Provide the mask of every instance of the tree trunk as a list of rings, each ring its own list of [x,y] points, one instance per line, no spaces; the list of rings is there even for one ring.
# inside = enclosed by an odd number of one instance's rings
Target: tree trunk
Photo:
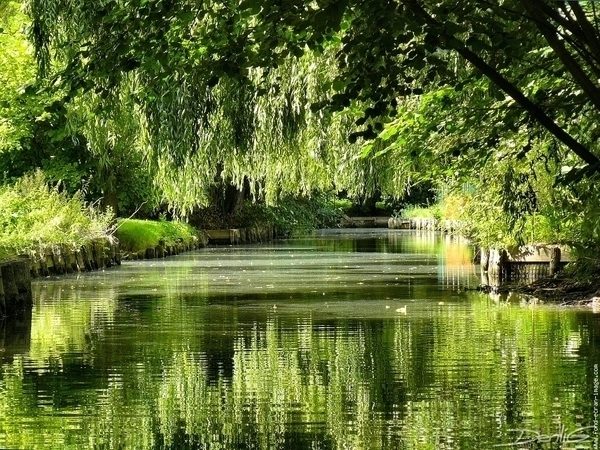
[[[364,210],[367,215],[376,216],[377,212],[376,204],[381,200],[381,189],[376,189],[371,196],[365,198],[362,202],[362,206]]]
[[[244,201],[248,198],[250,191],[250,186],[248,181],[246,178],[241,188],[229,182],[221,180],[218,180],[217,184],[211,189],[210,200],[211,206],[224,218],[230,217],[240,212]]]
[[[240,211],[246,198],[247,192],[246,186],[247,180],[244,184],[240,189],[236,186],[230,183],[225,189],[225,196],[223,200],[223,213],[227,215],[234,215]]]
[[[118,209],[118,193],[115,185],[110,187],[105,187],[104,191],[104,195],[102,199],[102,206],[105,211],[110,207],[115,217],[117,217],[119,212]]]

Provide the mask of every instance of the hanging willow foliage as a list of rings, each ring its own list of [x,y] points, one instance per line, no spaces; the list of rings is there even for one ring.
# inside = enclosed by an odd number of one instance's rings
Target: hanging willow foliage
[[[48,76],[68,92],[65,100],[80,104],[77,99],[93,97],[100,99],[103,107],[85,114],[94,124],[84,127],[92,146],[101,147],[99,136],[107,135],[101,124],[118,126],[111,109],[136,122],[140,132],[131,134],[131,123],[126,121],[122,136],[136,136],[136,143],[125,145],[133,150],[145,152],[149,166],[166,202],[178,213],[183,214],[208,201],[207,191],[220,180],[240,186],[248,179],[255,198],[263,198],[272,203],[284,194],[310,195],[315,189],[345,189],[352,195],[368,195],[381,185],[391,188],[399,195],[406,187],[406,177],[370,155],[361,158],[359,142],[349,143],[348,136],[356,130],[355,120],[361,109],[356,105],[336,114],[314,106],[326,104],[340,88],[332,89],[338,75],[336,60],[341,44],[340,39],[333,39],[313,52],[307,50],[301,34],[289,34],[299,24],[283,24],[275,30],[263,28],[257,17],[236,3],[162,0],[146,0],[135,4],[128,1],[102,0],[93,4],[82,0],[29,0],[28,9],[32,19],[31,37],[35,47],[41,75]],[[251,45],[262,31],[287,41],[284,47],[275,38],[266,56],[264,45]],[[296,6],[310,14],[312,10],[301,2]],[[110,135],[119,139],[120,132],[111,128]],[[297,49],[287,44],[298,38]],[[92,152],[106,156],[99,147]],[[265,27],[275,26],[267,20]]]
[[[344,153],[357,154],[360,145],[348,143],[347,137],[352,130],[354,121],[345,114],[331,115],[319,110],[313,112],[309,105],[325,99],[328,94],[323,88],[323,81],[333,76],[330,72],[332,65],[322,56],[307,55],[299,60],[290,58],[281,66],[267,74],[255,69],[245,84],[228,80],[222,81],[212,89],[215,108],[207,116],[206,123],[197,129],[196,146],[186,157],[185,162],[174,171],[170,152],[166,151],[155,155],[155,160],[160,164],[158,176],[168,202],[185,212],[202,199],[206,200],[205,193],[215,179],[215,166],[220,168],[219,178],[241,186],[247,178],[256,198],[263,198],[272,203],[280,196],[290,193],[308,195],[315,190],[331,189],[339,175],[336,164]],[[156,142],[148,147],[157,149],[160,143]],[[184,193],[180,186],[187,186]],[[357,178],[347,177],[355,182]]]

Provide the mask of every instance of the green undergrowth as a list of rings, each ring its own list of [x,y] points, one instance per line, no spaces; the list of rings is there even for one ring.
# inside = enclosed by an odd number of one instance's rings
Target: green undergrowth
[[[339,226],[343,211],[325,194],[315,194],[311,198],[290,196],[282,199],[274,206],[269,206],[253,203],[247,203],[244,209],[242,226],[253,226],[272,225],[277,236],[284,237],[306,235],[319,228],[331,228]]]
[[[332,200],[332,204],[333,208],[340,210],[345,214],[347,214],[352,210],[353,204],[351,200],[346,198],[345,198],[340,199],[336,198]]]
[[[526,244],[565,244],[577,249],[577,237],[572,232],[570,237],[565,223],[558,223],[550,217],[540,212],[519,215],[517,220],[511,220],[511,216],[504,211],[501,206],[487,198],[483,198],[467,193],[454,194],[447,195],[439,202],[428,207],[408,207],[403,210],[401,216],[408,219],[423,218],[432,218],[441,222],[449,220],[460,224],[456,231],[468,238],[476,245],[483,247],[509,248]]]
[[[340,203],[336,203],[332,195],[321,193],[315,193],[311,197],[289,196],[280,199],[276,205],[267,206],[262,202],[254,202],[247,199],[235,213],[227,214],[220,214],[216,207],[212,207],[197,210],[189,220],[199,229],[249,228],[253,227],[272,226],[276,236],[281,237],[296,236],[308,234],[318,228],[330,228],[339,226],[343,211]]]
[[[434,219],[439,213],[439,209],[437,206],[427,207],[422,207],[418,206],[408,205],[401,212],[401,217],[405,219]]]
[[[157,221],[130,219],[118,219],[118,226],[116,234],[120,244],[120,248],[125,251],[136,252],[156,247],[160,243],[167,245],[171,245],[181,242],[188,244],[192,242],[197,236],[197,232],[191,225],[177,221],[167,221],[163,220]]]
[[[109,236],[111,232],[112,214],[103,212],[94,205],[84,202],[79,192],[73,196],[61,191],[59,186],[49,186],[43,173],[39,171],[33,174],[25,176],[13,184],[0,186],[0,259],[27,252],[28,249],[39,246],[50,246],[60,244],[78,246],[92,239]]]

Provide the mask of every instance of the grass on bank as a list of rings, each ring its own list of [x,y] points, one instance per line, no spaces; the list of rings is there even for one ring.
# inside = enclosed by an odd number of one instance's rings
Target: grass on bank
[[[181,242],[188,244],[192,242],[197,236],[197,232],[192,226],[182,222],[158,221],[131,219],[118,219],[116,236],[119,240],[121,250],[132,252],[137,252],[156,247],[161,242],[167,245],[171,245]]]
[[[57,186],[49,187],[42,171],[33,174],[25,176],[12,185],[0,186],[0,258],[6,258],[27,252],[31,248],[62,244],[79,246],[95,238],[109,236],[112,230],[112,214],[103,212],[98,208],[83,201],[81,195],[70,196]]]

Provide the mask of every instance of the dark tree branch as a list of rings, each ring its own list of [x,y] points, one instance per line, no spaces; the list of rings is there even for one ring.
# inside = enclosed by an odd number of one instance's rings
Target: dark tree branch
[[[572,37],[567,33],[560,33],[561,37],[567,41],[580,56],[586,61],[597,76],[600,77],[600,67],[596,65],[600,60],[600,53],[596,53],[594,49],[590,48],[589,51],[585,46],[588,42],[588,33],[584,32],[583,27],[579,24],[577,19],[573,18],[565,8],[565,15],[560,14],[557,10],[547,4],[542,0],[540,0],[534,4],[541,11],[559,25],[565,30],[571,33]],[[500,9],[521,18],[524,18],[533,22],[537,22],[537,19],[526,13],[502,6]],[[481,3],[490,7],[496,7],[498,6],[487,0],[480,0]],[[600,50],[600,41],[598,41],[595,31],[589,22],[592,34],[594,35]]]
[[[590,49],[596,60],[600,62],[600,41],[597,30],[594,27],[589,21],[587,17],[580,4],[576,2],[571,2],[570,6],[573,11],[586,38],[586,42]]]
[[[600,111],[600,89],[593,83],[580,65],[566,48],[563,41],[558,36],[556,28],[549,22],[547,16],[543,15],[537,7],[538,3],[531,0],[520,0],[521,4],[526,8],[529,14],[533,17],[538,28],[564,66],[572,75],[577,84],[580,86],[594,106]]]
[[[572,38],[574,37],[564,33],[558,33],[574,50],[587,64],[597,77],[600,78],[600,68],[597,64],[600,60],[597,60],[595,56],[583,45],[582,41]]]
[[[473,52],[461,41],[453,36],[446,35],[440,37],[448,48],[456,51],[464,58],[472,64],[497,86],[512,98],[526,110],[536,120],[553,135],[562,142],[585,162],[590,165],[595,167],[598,172],[600,172],[600,159],[557,124],[537,105],[527,98],[516,86],[501,75],[497,70],[486,63],[483,59]],[[406,0],[405,3],[416,16],[421,18],[426,24],[438,30],[442,29],[441,24],[433,17],[419,4],[417,0]]]

